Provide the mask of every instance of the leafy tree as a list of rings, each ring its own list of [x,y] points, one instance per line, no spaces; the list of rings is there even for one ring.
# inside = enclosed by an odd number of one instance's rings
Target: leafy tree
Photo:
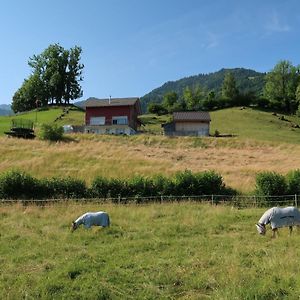
[[[299,82],[296,92],[296,99],[298,106],[297,115],[300,116],[300,82]]]
[[[298,102],[299,104],[300,100],[300,82],[299,82],[296,92],[296,99]]]
[[[269,101],[272,107],[279,109],[282,109],[287,112],[294,112],[297,107],[296,98],[296,93],[297,85],[299,78],[299,71],[288,61],[282,60],[274,67],[272,71],[267,74],[266,78],[266,82],[264,90],[264,95]]]
[[[153,113],[159,115],[167,114],[168,112],[163,106],[162,104],[154,103],[150,103],[148,106],[148,111],[149,113]]]
[[[204,98],[204,94],[201,89],[198,85],[195,89],[191,89],[188,87],[186,87],[185,91],[184,89],[183,98],[186,104],[187,109],[190,110],[199,110],[201,107],[201,102],[202,102]]]
[[[82,49],[77,46],[68,50],[57,44],[52,44],[40,54],[30,58],[28,64],[32,69],[32,73],[15,94],[12,105],[15,112],[18,111],[22,111],[34,108],[37,100],[43,105],[50,103],[63,104],[61,103],[69,104],[70,100],[76,99],[82,96],[82,92],[80,83],[83,79],[82,72],[84,65],[80,63]]]
[[[226,99],[230,104],[234,104],[239,94],[239,92],[236,86],[236,83],[235,78],[231,72],[227,72],[229,73],[226,73],[223,81],[221,92],[222,97]]]
[[[180,100],[177,93],[175,92],[169,92],[165,94],[163,98],[163,102],[162,104],[165,109],[170,113],[176,111],[178,111],[184,109],[184,105]]]
[[[214,91],[210,91],[207,95],[207,96],[204,100],[202,104],[202,108],[205,110],[211,110],[215,108],[216,106],[217,108],[218,103],[215,92]]]
[[[31,74],[28,79],[25,79],[22,85],[13,96],[12,107],[15,113],[16,112],[20,112],[30,110],[35,108],[36,106],[36,101],[38,100],[40,101],[40,105],[47,105],[47,101],[45,99],[45,91],[43,82],[40,79],[37,75],[38,74]]]

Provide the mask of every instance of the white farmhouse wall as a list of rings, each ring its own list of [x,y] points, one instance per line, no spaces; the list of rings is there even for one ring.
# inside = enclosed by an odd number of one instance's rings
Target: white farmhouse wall
[[[176,122],[175,125],[175,131],[178,132],[194,132],[198,134],[196,135],[209,135],[209,123],[191,122]]]

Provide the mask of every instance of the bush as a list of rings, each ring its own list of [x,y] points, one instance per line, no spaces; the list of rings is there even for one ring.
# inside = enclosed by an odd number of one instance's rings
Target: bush
[[[121,196],[125,193],[126,188],[126,184],[122,181],[118,179],[109,179],[99,176],[94,179],[91,185],[91,193],[92,197],[101,198],[111,197],[114,198]]]
[[[293,171],[292,171],[287,174],[287,178],[288,192],[290,194],[295,194],[300,195],[300,170],[298,169]]]
[[[42,124],[39,136],[41,140],[58,141],[63,139],[63,134],[64,132],[63,127],[56,124]]]
[[[36,198],[36,193],[39,189],[39,184],[38,180],[23,172],[15,170],[9,171],[1,175],[0,180],[0,198],[7,199],[32,199]]]
[[[172,179],[165,177],[161,175],[157,175],[152,178],[153,187],[153,197],[154,195],[158,196],[171,195],[175,195],[174,192],[174,183],[172,180]]]
[[[153,180],[149,178],[140,176],[135,176],[127,181],[126,187],[127,189],[127,196],[133,197],[134,196],[144,197],[157,195],[157,190],[153,183]]]
[[[222,177],[218,174],[213,171],[209,171],[197,173],[193,174],[191,171],[187,170],[183,172],[177,172],[175,175],[173,180],[174,184],[173,193],[178,196],[189,195],[201,195],[220,194],[224,191],[225,187]]]
[[[58,178],[54,177],[49,179],[43,179],[41,182],[41,187],[43,191],[43,198],[64,199],[77,198],[77,199],[81,198],[85,198],[87,195],[87,188],[85,182],[79,179],[69,177],[63,178]]]
[[[286,180],[284,176],[276,173],[274,172],[262,172],[256,175],[256,193],[260,195],[267,196],[274,196],[285,195],[287,192],[287,188],[288,188]]]
[[[151,113],[159,115],[164,115],[168,113],[167,109],[162,105],[157,103],[149,103],[148,108],[148,112]]]

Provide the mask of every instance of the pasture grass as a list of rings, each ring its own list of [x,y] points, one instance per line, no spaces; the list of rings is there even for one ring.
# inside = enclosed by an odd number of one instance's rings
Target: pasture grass
[[[0,137],[0,173],[13,169],[24,171],[38,178],[57,176],[69,176],[85,180],[89,184],[97,176],[103,176],[111,178],[129,178],[134,175],[151,176],[159,174],[170,176],[179,171],[190,170],[194,172],[213,170],[221,174],[227,185],[246,193],[255,189],[255,175],[261,171],[273,171],[283,174],[300,167],[300,146],[286,143],[281,144],[261,141],[220,138],[196,138],[192,137],[170,138],[164,136],[146,135],[140,135],[128,137],[79,134],[81,135],[69,135],[72,137],[69,142],[50,143],[46,141],[37,140],[26,140]]]
[[[10,130],[11,124],[12,119],[22,119],[31,120],[35,125],[35,129],[39,130],[41,124],[46,123],[53,123],[56,118],[60,116],[63,112],[64,107],[55,107],[50,109],[38,110],[39,111],[33,110],[28,112],[20,113],[16,115],[12,116],[0,116],[0,136],[3,136],[5,132]],[[73,106],[69,107],[69,113],[64,115],[61,119],[57,121],[57,125],[65,125],[69,124],[74,125],[84,125],[84,112],[81,110]]]
[[[0,207],[0,261],[0,299],[174,299],[297,299],[300,292],[299,268],[298,264],[300,235],[299,231],[289,237],[287,228],[281,229],[279,238],[271,239],[270,229],[266,237],[258,236],[254,225],[263,213],[265,209],[251,209],[239,210],[229,207],[190,203],[155,204],[140,206],[131,205],[125,206],[92,204],[76,205],[71,203],[59,204],[47,207],[25,206],[16,205]],[[82,228],[70,233],[70,224],[72,220],[87,211],[105,210],[109,212],[112,224],[110,228],[103,229],[95,227],[89,230]]]
[[[272,113],[269,111],[264,111],[251,108],[237,108],[229,108],[210,112],[211,122],[210,132],[212,136],[217,129],[222,134],[232,134],[237,136],[242,139],[253,139],[263,141],[267,141],[279,143],[283,142],[296,144],[300,143],[300,128],[294,128],[293,125],[300,125],[300,121],[299,117]]]
[[[30,141],[4,137],[0,137],[0,172],[15,169],[27,172],[36,177],[70,176],[85,180],[88,184],[97,176],[128,178],[134,175],[150,176],[158,174],[172,175],[177,171],[188,169],[194,172],[213,170],[221,174],[226,184],[242,192],[251,192],[255,187],[255,175],[261,171],[273,171],[284,174],[300,166],[300,129],[292,128],[290,124],[299,124],[299,117],[283,116],[290,121],[281,120],[279,115],[253,109],[230,108],[211,112],[211,134],[217,129],[222,134],[235,134],[235,137],[204,138],[194,137],[166,137],[161,135],[161,123],[167,121],[169,116],[144,115],[141,117],[145,124],[143,130],[147,133],[134,136],[114,136],[87,134],[70,134],[65,142],[57,143],[36,140]],[[56,122],[60,125],[67,124],[82,124],[84,120],[84,113],[74,107],[60,120]],[[63,112],[62,108],[54,108],[37,112],[37,123],[52,122]],[[9,129],[11,117],[0,117],[0,134]],[[36,112],[32,112],[21,114],[15,117],[35,120]]]

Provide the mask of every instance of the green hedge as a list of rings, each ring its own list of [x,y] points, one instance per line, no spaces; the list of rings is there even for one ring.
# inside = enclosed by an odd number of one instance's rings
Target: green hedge
[[[300,195],[300,171],[298,168],[297,170],[291,171],[287,174],[287,178],[288,192],[290,194],[295,194]]]
[[[236,191],[226,187],[221,176],[213,171],[197,173],[193,173],[187,170],[182,172],[178,172],[172,177],[167,177],[160,175],[155,176],[151,178],[140,176],[135,176],[131,178],[123,180],[114,178],[110,179],[103,177],[96,177],[89,188],[84,181],[70,177],[62,178],[58,177],[39,179],[33,177],[23,172],[17,171],[10,171],[5,173],[0,176],[0,198],[5,199],[54,199],[85,198],[112,198],[168,196],[190,196],[220,194],[232,194]]]
[[[286,179],[284,176],[275,172],[262,172],[257,174],[256,179],[256,194],[266,196],[273,196],[286,195],[288,191],[288,187]]]
[[[295,170],[289,172],[286,176],[279,174],[275,172],[261,172],[256,175],[256,188],[254,192],[257,195],[263,196],[260,201],[271,202],[274,204],[280,204],[284,200],[282,196],[287,195],[296,195],[294,194],[300,195],[300,170]]]

